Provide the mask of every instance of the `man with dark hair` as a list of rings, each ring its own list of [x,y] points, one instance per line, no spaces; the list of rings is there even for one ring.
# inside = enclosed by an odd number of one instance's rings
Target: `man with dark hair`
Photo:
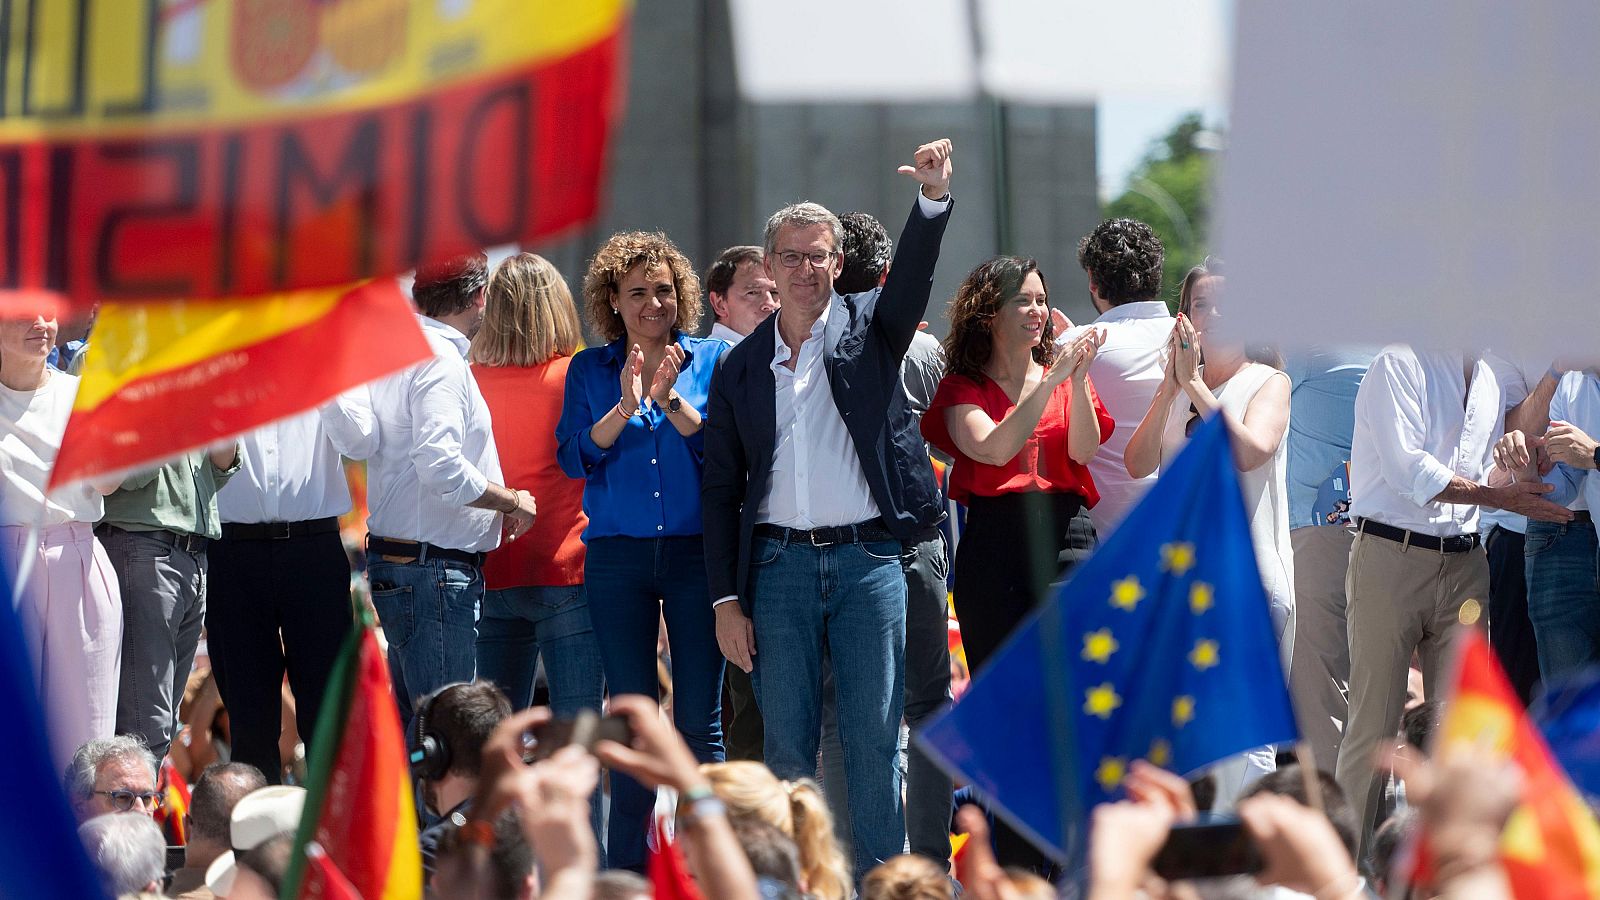
[[[1123,458],[1126,446],[1147,412],[1164,375],[1166,343],[1176,322],[1160,297],[1164,249],[1148,224],[1123,218],[1104,221],[1078,243],[1077,260],[1087,274],[1092,303],[1100,315],[1090,327],[1102,330],[1106,338],[1090,368],[1090,376],[1106,410],[1117,424],[1088,465],[1101,498],[1089,513],[1100,541],[1104,541],[1154,482],[1155,473],[1136,480],[1129,475]],[[1080,329],[1061,327],[1069,324],[1062,315],[1057,321],[1058,345],[1064,346],[1079,337]]]
[[[706,561],[719,645],[730,662],[751,672],[764,719],[766,763],[779,777],[791,779],[814,774],[820,725],[821,661],[825,647],[832,656],[841,738],[850,749],[846,770],[857,876],[904,849],[905,828],[896,760],[903,702],[906,595],[900,559],[906,547],[934,535],[944,511],[922,438],[899,380],[900,365],[926,309],[939,250],[950,209],[951,143],[940,139],[917,148],[914,165],[900,168],[922,186],[901,238],[896,266],[883,286],[865,294],[841,295],[833,287],[842,267],[842,228],[836,215],[812,202],[791,205],[770,216],[765,233],[766,269],[777,285],[783,308],[719,361],[706,420],[702,492]]]
[[[1317,776],[1322,796],[1323,811],[1352,858],[1357,859],[1359,831],[1354,810],[1333,776],[1323,771],[1317,771]],[[1241,801],[1253,796],[1270,793],[1288,797],[1308,807],[1312,805],[1307,794],[1305,778],[1298,764],[1291,764],[1266,775],[1246,789],[1240,797]]]
[[[241,762],[216,763],[206,768],[194,786],[185,820],[187,841],[183,867],[174,872],[167,894],[180,900],[205,900],[214,896],[206,885],[206,871],[216,859],[231,849],[231,817],[234,808],[243,797],[268,785],[263,773],[254,766]]]
[[[915,731],[951,698],[950,663],[947,623],[947,553],[944,533],[936,532],[908,547],[901,560],[907,591],[904,702],[904,722]],[[905,817],[910,850],[948,867],[953,784],[949,776],[917,747],[909,747],[906,760]],[[870,291],[884,283],[891,266],[892,242],[880,221],[866,212],[842,213],[844,262],[834,288],[843,294]],[[822,764],[826,795],[842,845],[849,850],[850,816],[844,784],[844,754],[838,731],[830,667],[825,674],[822,720]],[[917,330],[900,368],[900,381],[912,416],[918,421],[930,405],[944,371],[944,356],[939,341],[924,330]],[[924,457],[930,451],[924,442]]]
[[[414,699],[452,682],[470,681],[475,673],[476,625],[484,588],[482,566],[486,553],[499,545],[502,531],[513,540],[531,526],[536,508],[530,493],[504,487],[488,408],[466,361],[470,340],[483,321],[487,263],[482,253],[419,269],[413,289],[420,324],[434,357],[370,386],[370,400],[377,440],[369,462],[368,564],[373,603],[385,629],[391,675],[402,721],[411,718]]]
[[[426,722],[420,724],[436,741],[447,760],[446,769],[436,777],[424,777],[421,781],[423,798],[429,808],[440,815],[440,820],[419,835],[425,871],[431,876],[440,840],[448,827],[457,827],[465,822],[478,787],[483,749],[496,727],[513,713],[510,702],[500,689],[489,681],[446,685],[440,689],[427,710]]]
[[[763,266],[764,255],[761,246],[739,245],[724,250],[706,273],[704,284],[716,320],[709,335],[736,345],[779,307],[774,282],[766,273]]]

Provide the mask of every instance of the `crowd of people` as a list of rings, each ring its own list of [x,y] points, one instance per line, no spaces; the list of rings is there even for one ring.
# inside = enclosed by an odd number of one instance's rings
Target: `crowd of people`
[[[481,255],[420,267],[412,292],[431,358],[303,414],[118,480],[44,491],[78,381],[49,363],[59,335],[53,316],[0,323],[0,528],[54,743],[91,852],[118,893],[158,889],[166,873],[162,835],[150,826],[161,759],[183,761],[194,783],[188,846],[167,890],[174,896],[277,896],[302,800],[289,733],[311,742],[331,669],[352,623],[352,567],[337,522],[352,506],[341,458],[366,460],[370,515],[362,553],[402,723],[450,749],[412,757],[426,810],[422,852],[438,896],[637,896],[665,786],[689,866],[706,897],[950,897],[953,829],[981,847],[960,875],[978,898],[1049,895],[1055,860],[1004,822],[954,810],[957,784],[904,738],[950,699],[949,596],[975,673],[1063,578],[1114,530],[1203,419],[1226,420],[1288,687],[1322,784],[1319,807],[1264,747],[1220,763],[1196,784],[1138,765],[1125,782],[1129,800],[1095,812],[1087,892],[1110,898],[1157,890],[1147,866],[1171,827],[1203,809],[1237,812],[1266,862],[1260,879],[1329,900],[1363,892],[1397,837],[1429,817],[1461,817],[1459,759],[1387,771],[1403,727],[1421,752],[1427,723],[1404,712],[1414,668],[1433,699],[1455,623],[1480,622],[1521,694],[1600,658],[1593,502],[1600,502],[1600,370],[1585,361],[1547,365],[1404,346],[1278,352],[1228,339],[1224,267],[1210,258],[1177,285],[1175,317],[1163,296],[1163,245],[1143,222],[1103,221],[1076,248],[1098,318],[1076,325],[1052,305],[1046,274],[1034,259],[1001,255],[972,268],[949,303],[943,343],[923,330],[952,200],[950,141],[921,145],[903,171],[919,189],[896,245],[876,218],[799,202],[772,214],[760,244],[730,247],[701,276],[666,234],[619,232],[595,251],[576,298],[550,262],[523,252],[490,269]],[[529,729],[605,711],[628,735],[530,756]],[[1509,808],[1479,803],[1454,836],[1498,828]],[[212,701],[182,703],[201,651]],[[1475,858],[1450,871],[1481,889],[1495,861]],[[964,515],[950,564],[952,502]],[[222,719],[224,760],[209,746]]]

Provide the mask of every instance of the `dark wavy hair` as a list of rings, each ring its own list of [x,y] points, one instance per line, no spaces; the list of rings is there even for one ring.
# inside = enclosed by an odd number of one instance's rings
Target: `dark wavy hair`
[[[866,212],[849,212],[839,216],[843,231],[843,248],[844,260],[841,273],[835,280],[835,291],[841,295],[865,292],[877,287],[891,262],[892,242],[881,222]]]
[[[487,256],[480,252],[432,262],[418,267],[415,274],[412,290],[413,299],[418,309],[426,316],[435,317],[453,315],[465,311],[485,288],[488,280]]]
[[[944,342],[947,373],[960,374],[981,382],[987,377],[983,371],[992,354],[991,322],[1004,304],[1019,294],[1024,281],[1029,274],[1038,274],[1048,296],[1048,285],[1035,259],[1009,256],[997,256],[982,263],[965,278],[948,308],[950,330]],[[1046,366],[1054,362],[1054,320],[1047,316],[1039,345],[1032,349],[1034,361]]]
[[[1089,276],[1096,294],[1111,305],[1156,299],[1161,289],[1164,253],[1162,244],[1148,225],[1135,219],[1119,218],[1104,221],[1080,241],[1077,252],[1079,264]]]

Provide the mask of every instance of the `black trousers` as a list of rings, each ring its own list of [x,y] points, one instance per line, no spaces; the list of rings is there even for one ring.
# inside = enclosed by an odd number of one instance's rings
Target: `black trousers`
[[[1052,584],[1062,580],[1066,571],[1088,558],[1097,543],[1094,530],[1077,494],[1031,492],[972,498],[956,554],[953,589],[955,607],[970,672],[974,677],[1017,626],[1049,595]],[[996,856],[1002,865],[1022,867],[1050,878],[1054,865],[1022,836],[996,817],[993,831]]]
[[[750,675],[730,662],[725,669],[723,691],[722,720],[727,759],[762,762],[764,758],[764,723],[756,699]]]
[[[271,784],[280,782],[282,768],[279,747],[282,718],[281,687],[286,671],[296,703],[296,726],[309,751],[330,673],[353,621],[350,593],[350,564],[338,532],[276,540],[217,540],[210,545],[209,601],[206,613],[207,641],[212,667],[231,726],[233,760],[258,766]]]
[[[1524,547],[1525,535],[1495,525],[1484,541],[1490,568],[1489,610],[1489,638],[1491,646],[1523,704],[1528,704],[1540,680],[1535,634],[1529,615]]]

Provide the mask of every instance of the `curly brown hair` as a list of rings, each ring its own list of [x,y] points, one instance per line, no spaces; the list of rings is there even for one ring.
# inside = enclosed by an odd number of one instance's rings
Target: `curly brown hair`
[[[1112,306],[1158,298],[1162,282],[1164,248],[1150,227],[1145,223],[1129,218],[1105,220],[1079,242],[1077,255],[1079,264],[1088,275],[1097,295]]]
[[[984,368],[992,354],[991,323],[1002,306],[1020,293],[1023,282],[1029,274],[1037,274],[1048,295],[1048,285],[1035,259],[998,255],[982,263],[967,276],[948,306],[950,330],[944,342],[947,373],[963,375],[981,383],[985,379]],[[1033,348],[1032,355],[1036,362],[1048,366],[1054,361],[1055,351],[1054,340],[1055,328],[1052,316],[1046,318],[1039,345]]]
[[[689,260],[664,233],[629,231],[615,234],[597,251],[589,266],[583,285],[584,311],[591,329],[609,342],[625,336],[625,325],[612,305],[623,278],[636,266],[643,264],[648,272],[663,267],[670,271],[677,297],[677,313],[674,328],[678,333],[693,333],[698,329],[703,310],[700,280]]]

